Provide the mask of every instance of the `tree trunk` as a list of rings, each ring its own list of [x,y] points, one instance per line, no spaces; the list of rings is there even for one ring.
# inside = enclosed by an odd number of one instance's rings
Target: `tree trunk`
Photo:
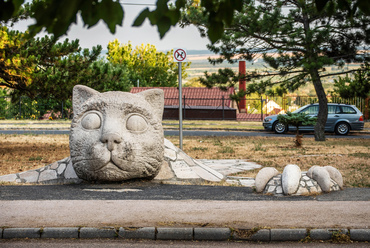
[[[313,83],[319,102],[319,110],[317,118],[317,121],[314,130],[315,141],[325,141],[325,126],[327,119],[328,111],[326,94],[319,76],[319,72],[315,69],[312,69],[310,72],[311,77],[313,81]]]

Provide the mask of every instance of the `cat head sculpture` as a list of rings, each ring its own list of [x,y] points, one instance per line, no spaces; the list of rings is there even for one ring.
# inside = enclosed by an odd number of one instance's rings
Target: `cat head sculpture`
[[[73,109],[74,117],[71,124],[70,147],[70,153],[74,169],[79,178],[90,181],[121,181],[136,178],[154,178],[158,173],[164,159],[164,138],[162,126],[162,119],[164,104],[164,95],[162,90],[158,89],[147,90],[136,94],[116,91],[101,93],[86,86],[76,85],[73,90]]]

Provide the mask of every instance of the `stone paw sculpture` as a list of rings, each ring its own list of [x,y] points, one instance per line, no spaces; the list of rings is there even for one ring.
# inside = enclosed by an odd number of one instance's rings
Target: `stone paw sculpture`
[[[289,164],[284,169],[282,174],[279,174],[275,168],[270,167],[266,167],[260,170],[255,179],[256,192],[261,193],[267,193],[277,195],[300,195],[304,194],[337,191],[343,188],[343,179],[341,173],[335,168],[331,166],[326,166],[322,167],[318,166],[313,166],[306,172],[302,172],[298,166],[293,164]]]
[[[134,178],[153,178],[157,175],[164,160],[164,136],[162,126],[162,117],[164,106],[164,95],[162,90],[158,89],[147,90],[136,94],[116,91],[100,93],[86,86],[78,85],[73,88],[73,109],[74,117],[71,124],[70,145],[70,151],[73,167],[78,177],[88,181],[121,181]]]

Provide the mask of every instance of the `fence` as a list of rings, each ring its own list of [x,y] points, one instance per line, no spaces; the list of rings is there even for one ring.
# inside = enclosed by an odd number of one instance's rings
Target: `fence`
[[[183,95],[183,119],[201,119],[205,120],[209,119],[226,120],[253,121],[261,121],[266,116],[288,111],[293,111],[304,105],[318,102],[317,97],[295,96],[274,97],[246,98],[246,106],[245,113],[239,113],[237,104],[229,98],[224,97],[214,98],[191,98]],[[55,99],[31,99],[27,97],[22,97],[16,102],[11,102],[10,96],[0,97],[0,119],[57,119],[72,118],[72,108],[71,101],[62,101]],[[344,99],[336,97],[328,97],[328,102],[344,103],[354,105],[358,107],[364,115],[365,120],[369,120],[369,98],[365,99],[358,98],[348,99]],[[165,104],[164,119],[178,119],[178,110],[179,98],[165,98]]]
[[[0,99],[0,118],[3,119],[59,119],[70,118],[72,113],[71,108],[71,101],[60,101],[52,98],[46,99],[39,98],[33,99],[23,96],[19,98],[16,102],[12,102],[10,97],[6,96],[2,96]]]

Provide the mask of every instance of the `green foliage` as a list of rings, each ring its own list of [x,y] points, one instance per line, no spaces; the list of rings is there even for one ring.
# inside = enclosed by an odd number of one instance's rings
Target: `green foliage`
[[[312,117],[305,113],[297,113],[287,112],[287,114],[285,115],[279,114],[277,118],[278,121],[283,124],[287,126],[295,126],[296,128],[296,138],[295,143],[297,147],[301,147],[302,145],[302,137],[299,133],[299,126],[315,125],[317,119],[316,117]]]
[[[120,65],[125,67],[128,71],[129,78],[134,86],[139,79],[140,87],[176,87],[178,83],[178,63],[174,62],[172,58],[172,50],[166,53],[157,51],[154,45],[150,45],[150,44],[133,47],[131,43],[125,44],[121,44],[117,39],[108,43],[108,54],[107,59],[114,65]],[[190,65],[189,61],[186,63],[181,63],[182,69],[182,77],[184,80],[187,76],[186,70]]]
[[[54,37],[30,38],[27,34],[9,30],[5,27],[1,27],[0,46],[0,85],[13,89],[12,93],[13,101],[17,101],[22,96],[26,95],[32,99],[39,98],[52,98],[58,101],[65,101],[71,98],[72,90],[76,84],[80,84],[87,85],[101,91],[116,90],[129,91],[131,82],[128,75],[128,71],[125,66],[108,62],[99,58],[102,49],[101,46],[94,47],[90,50],[80,48],[78,40],[70,41],[67,39],[62,42],[57,42]]]
[[[347,99],[351,98],[358,97],[365,99],[370,96],[370,65],[367,63],[366,65],[361,67],[360,69],[353,73],[351,78],[348,74],[344,77],[340,77],[338,80],[334,79],[334,92],[338,94],[341,98]]]
[[[279,122],[284,123],[282,124],[290,126],[289,125],[297,127],[297,131],[299,127],[300,126],[313,125],[315,124],[317,119],[316,117],[312,117],[305,113],[297,113],[287,112],[287,114],[285,115],[279,114],[277,118]]]
[[[66,34],[69,27],[72,23],[76,23],[77,15],[80,14],[85,26],[91,27],[97,24],[101,20],[105,22],[111,33],[115,33],[116,26],[122,26],[124,15],[124,11],[119,1],[115,0],[66,0],[62,1],[58,0],[34,0],[35,3],[32,9],[32,15],[36,22],[35,24],[30,26],[30,30],[32,34],[36,34],[44,28],[56,37]],[[132,26],[141,26],[147,18],[152,25],[157,26],[161,39],[167,33],[171,26],[175,26],[181,17],[181,10],[184,8],[202,8],[204,14],[202,18],[208,22],[210,27],[205,33],[213,44],[222,37],[224,31],[231,26],[236,11],[241,11],[244,3],[250,4],[250,0],[243,1],[239,0],[216,1],[214,0],[196,0],[192,1],[180,0],[176,0],[174,4],[169,4],[169,0],[157,0],[155,9],[151,11],[147,8],[142,11],[136,18]],[[370,5],[368,0],[315,0],[318,11],[330,10],[330,13],[334,15],[337,4],[350,17],[354,16],[358,9],[370,16]],[[7,22],[17,15],[22,8],[23,0],[9,0],[7,1],[0,1],[0,21]],[[300,3],[293,1],[294,5]]]

